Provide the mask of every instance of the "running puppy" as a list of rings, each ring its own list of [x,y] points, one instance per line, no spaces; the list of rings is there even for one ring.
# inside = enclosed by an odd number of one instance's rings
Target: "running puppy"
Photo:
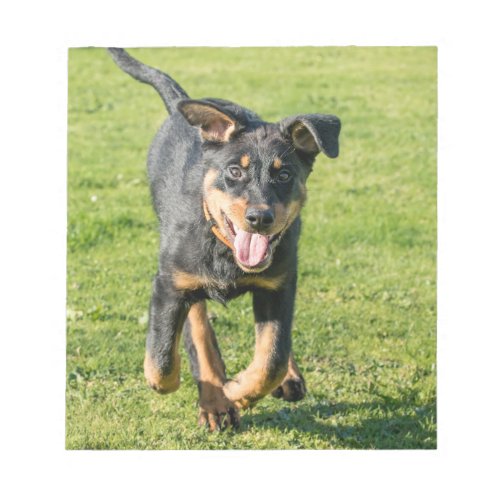
[[[109,52],[119,67],[137,80],[152,85],[160,95],[170,115],[157,134],[149,151],[148,170],[153,200],[160,227],[159,269],[153,284],[144,367],[145,376],[150,386],[161,394],[176,391],[180,384],[180,359],[178,351],[182,330],[199,390],[199,423],[213,430],[240,423],[238,412],[269,393],[291,402],[303,398],[306,391],[304,380],[293,358],[291,347],[291,330],[297,278],[297,247],[300,229],[300,211],[306,199],[305,183],[317,154],[322,152],[332,159],[338,155],[339,119],[333,115],[307,114],[289,117],[277,123],[264,122],[253,112],[229,101],[211,98],[194,100],[169,76],[134,59],[122,49],[110,48]],[[253,361],[245,370],[231,378],[227,377],[214,332],[207,317],[206,299],[213,299],[224,303],[246,292],[252,292],[256,337]]]

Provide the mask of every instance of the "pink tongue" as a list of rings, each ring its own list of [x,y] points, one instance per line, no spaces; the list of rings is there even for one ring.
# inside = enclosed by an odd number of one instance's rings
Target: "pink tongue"
[[[253,267],[258,265],[265,259],[269,245],[268,237],[259,234],[246,232],[240,229],[237,229],[234,244],[236,252],[236,256],[239,262],[249,267]]]

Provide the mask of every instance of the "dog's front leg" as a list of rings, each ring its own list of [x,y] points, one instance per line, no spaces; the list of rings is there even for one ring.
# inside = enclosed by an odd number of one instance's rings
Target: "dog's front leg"
[[[180,294],[170,285],[169,280],[165,275],[157,274],[153,283],[153,291],[150,305],[149,324],[146,346],[146,353],[144,363],[144,373],[150,387],[161,393],[171,393],[178,389],[180,382],[180,358],[178,350],[179,340],[188,309],[188,305]]]
[[[224,386],[224,392],[227,398],[240,408],[245,408],[255,401],[276,389],[281,383],[286,373],[291,350],[291,330],[295,293],[295,283],[287,283],[282,290],[274,291],[258,290],[254,292],[253,300],[256,340],[254,357],[247,369],[239,373],[233,380],[229,380]]]

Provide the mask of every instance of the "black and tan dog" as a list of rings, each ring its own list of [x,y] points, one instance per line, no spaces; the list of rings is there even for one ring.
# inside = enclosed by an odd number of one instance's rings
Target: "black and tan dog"
[[[214,99],[191,100],[179,85],[167,75],[134,59],[122,49],[111,48],[110,53],[119,67],[136,79],[153,86],[161,96],[170,115],[156,135],[149,152],[148,169],[153,199],[160,226],[159,269],[153,284],[144,367],[146,379],[151,387],[161,393],[174,392],[180,385],[179,341],[183,330],[194,376],[199,388],[200,423],[212,430],[239,423],[238,411],[270,393],[289,401],[300,400],[306,392],[304,380],[294,360],[291,348],[291,329],[297,278],[297,247],[300,229],[299,213],[306,199],[305,183],[317,154],[322,152],[332,159],[338,155],[339,118],[331,115],[308,114],[289,117],[277,123],[264,122],[253,112],[226,100]],[[252,292],[256,336],[254,357],[249,367],[231,379],[227,377],[214,332],[207,317],[206,298],[224,302],[246,292]]]

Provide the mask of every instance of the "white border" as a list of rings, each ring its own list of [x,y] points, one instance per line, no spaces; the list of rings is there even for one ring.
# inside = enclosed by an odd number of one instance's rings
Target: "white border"
[[[499,490],[495,477],[496,468],[489,455],[498,445],[498,317],[499,249],[498,232],[498,126],[495,121],[499,111],[498,40],[494,3],[480,0],[470,4],[431,1],[269,2],[175,2],[64,2],[11,2],[2,16],[2,107],[3,139],[0,196],[2,219],[1,274],[3,312],[1,320],[2,384],[2,451],[4,474],[0,488],[15,497],[68,495],[74,498],[142,498],[148,495],[252,498],[276,495],[295,498],[321,494],[329,497],[434,498],[461,496],[492,498]],[[66,64],[68,47],[85,46],[251,45],[439,45],[439,200],[438,451],[220,452],[68,452],[64,450],[64,347],[66,160]]]

